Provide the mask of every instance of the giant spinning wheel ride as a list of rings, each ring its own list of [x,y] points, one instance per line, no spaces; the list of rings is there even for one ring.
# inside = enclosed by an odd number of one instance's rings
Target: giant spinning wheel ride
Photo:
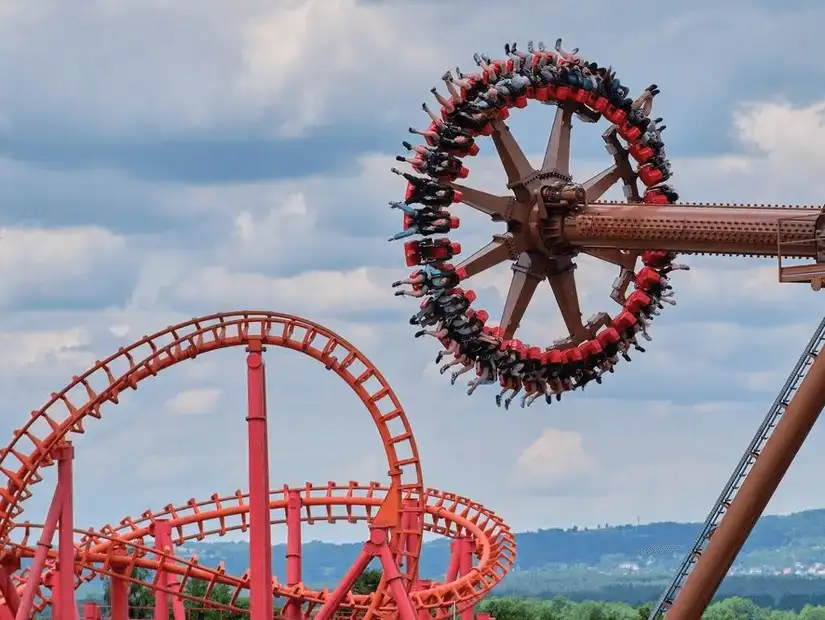
[[[424,137],[427,145],[404,144],[412,156],[396,158],[411,164],[417,175],[392,169],[408,181],[403,201],[389,203],[404,212],[403,230],[390,240],[423,237],[404,243],[405,263],[417,269],[403,283],[413,288],[395,293],[425,298],[411,323],[436,329],[418,331],[437,337],[455,360],[448,365],[462,368],[453,377],[475,369],[468,394],[480,384],[498,381],[510,397],[524,389],[523,407],[543,395],[548,402],[608,373],[632,348],[643,351],[637,341],[666,302],[674,304],[668,273],[688,267],[674,263],[678,254],[778,258],[779,282],[809,283],[818,292],[825,282],[825,216],[820,206],[683,203],[668,182],[671,172],[662,140],[662,118],[653,118],[652,107],[658,88],[653,84],[634,100],[612,71],[564,50],[559,39],[553,51],[530,43],[525,53],[507,44],[503,60],[476,54],[477,74],[444,73],[447,96],[431,89],[441,109],[436,113],[423,106],[432,121],[426,130],[409,130]],[[825,321],[811,341],[710,514],[706,526],[651,618],[666,612],[669,620],[699,620],[825,404],[825,356],[818,356],[825,340]],[[615,315],[603,311],[582,322],[575,276],[576,259],[581,253],[617,266],[618,272],[610,298],[621,307]],[[568,334],[550,345],[528,346],[515,337],[536,290],[546,280],[555,297]],[[607,122],[603,138],[614,163],[592,178],[578,182],[570,172],[570,143],[574,117],[585,123]],[[536,167],[527,158],[505,122],[513,108],[525,108],[531,102],[556,108],[542,163]],[[449,211],[453,203],[462,203],[507,226],[487,245],[454,266],[462,245],[446,237],[432,238],[458,228],[460,220]],[[489,313],[471,308],[475,294],[458,286],[468,279],[505,262],[512,262],[512,278],[498,325],[488,325]],[[472,188],[462,181],[470,176],[471,158],[479,153],[478,140],[491,137],[506,177],[506,193],[495,194]],[[626,202],[601,201],[608,191],[621,182]],[[802,260],[789,266],[785,259]]]
[[[5,619],[27,620],[50,604],[55,620],[76,620],[74,588],[98,576],[110,579],[112,620],[128,620],[128,589],[135,567],[149,569],[155,576],[148,586],[155,591],[155,620],[168,620],[171,602],[174,620],[185,620],[183,600],[193,601],[196,605],[250,615],[253,620],[347,617],[368,618],[442,618],[460,613],[463,620],[473,620],[474,606],[507,574],[515,559],[515,541],[508,527],[491,511],[465,497],[424,487],[416,442],[405,413],[391,387],[372,363],[347,340],[318,324],[295,316],[261,311],[243,311],[200,317],[147,336],[100,362],[78,376],[29,417],[0,452],[0,469],[6,478],[0,489],[0,614]],[[87,424],[101,417],[123,392],[140,388],[144,381],[187,359],[230,346],[247,348],[249,491],[173,505],[97,529],[74,530],[71,435],[85,432]],[[267,437],[268,422],[263,352],[272,345],[309,355],[345,381],[363,403],[378,432],[386,455],[389,481],[270,488]],[[301,581],[301,526],[318,522],[367,523],[370,534],[354,564],[333,591],[312,589]],[[228,575],[222,566],[211,568],[194,559],[175,556],[175,548],[189,541],[249,530],[251,567],[245,575]],[[450,561],[443,584],[419,578],[418,563],[424,531],[452,539]],[[25,506],[46,467],[57,464],[58,479],[45,523],[37,526],[23,519]],[[286,584],[272,578],[270,523],[287,525]],[[352,594],[351,588],[373,558],[380,560],[384,572],[377,592],[369,595]],[[225,584],[233,592],[229,603],[216,602],[209,597],[214,584]],[[193,578],[208,583],[204,595],[186,594],[186,583]],[[84,620],[100,620],[99,609],[92,605],[84,611]],[[250,609],[242,609],[237,600],[247,590]],[[274,615],[273,598],[280,601],[278,615]],[[51,543],[59,527],[57,551]]]

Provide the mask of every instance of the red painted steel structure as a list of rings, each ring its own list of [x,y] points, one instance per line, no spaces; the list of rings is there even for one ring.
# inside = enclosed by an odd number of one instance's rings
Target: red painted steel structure
[[[167,620],[170,606],[174,620],[184,620],[183,600],[247,614],[255,620],[317,618],[325,620],[337,614],[342,606],[358,617],[395,617],[405,620],[446,617],[458,609],[464,620],[472,618],[473,608],[507,572],[515,560],[515,539],[496,514],[464,497],[424,488],[416,443],[402,406],[381,373],[351,343],[320,325],[295,316],[259,311],[245,311],[198,318],[163,330],[122,349],[75,379],[32,416],[0,454],[0,466],[8,481],[0,490],[0,588],[4,620],[27,620],[50,604],[55,620],[77,620],[74,588],[97,576],[109,577],[111,589],[111,618],[121,620],[128,618],[128,592],[136,566],[154,571],[155,618]],[[247,366],[248,494],[214,495],[208,500],[146,512],[138,519],[127,517],[117,526],[85,531],[73,529],[72,434],[85,432],[84,423],[100,417],[105,403],[117,404],[119,394],[177,363],[217,349],[245,345]],[[291,349],[313,357],[345,381],[365,405],[384,445],[390,478],[387,486],[376,483],[270,489],[267,438],[266,382],[263,355],[268,345]],[[332,592],[314,590],[301,583],[301,524],[342,521],[367,523],[370,533],[362,551],[343,580]],[[234,531],[250,532],[250,570],[243,576],[228,575],[221,565],[213,569],[175,555],[174,548],[190,540]],[[418,560],[424,530],[457,540],[445,584],[418,580]],[[33,486],[41,481],[40,469],[57,463],[58,480],[44,525],[34,525],[20,519]],[[287,525],[287,572],[285,585],[272,578],[270,523]],[[383,577],[376,594],[356,596],[350,591],[355,580],[374,556],[382,563]],[[214,585],[221,583],[233,589],[232,603],[223,606],[207,599]],[[202,579],[209,584],[202,599],[183,591],[188,579]],[[99,619],[99,610],[86,604],[83,620]],[[250,598],[248,613],[235,603],[245,590]],[[274,599],[285,601],[278,615],[274,615]],[[151,548],[143,543],[145,536],[155,539]],[[56,533],[59,549],[51,548]],[[32,564],[20,571],[23,559]],[[271,516],[283,510],[283,519]]]

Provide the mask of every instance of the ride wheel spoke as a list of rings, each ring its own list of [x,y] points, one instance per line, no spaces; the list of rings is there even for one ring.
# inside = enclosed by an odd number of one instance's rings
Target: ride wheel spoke
[[[520,244],[519,239],[515,238],[512,234],[507,233],[503,235],[496,235],[490,243],[477,251],[469,257],[460,263],[459,268],[465,268],[468,277],[472,277],[496,266],[509,259],[513,258],[513,254],[520,251]]]
[[[535,172],[529,161],[507,125],[501,119],[492,123],[493,130],[492,137],[497,153],[505,171],[508,181],[508,185],[514,192],[517,198],[523,202],[529,201],[530,197],[529,191],[522,186],[517,186],[521,181]]]
[[[512,267],[513,274],[499,325],[504,338],[512,338],[519,326],[540,282],[544,280],[548,264],[545,256],[534,252],[522,252],[517,261]]]
[[[615,126],[611,126],[602,134],[606,149],[613,158],[616,166],[619,177],[623,182],[623,192],[626,198],[631,202],[640,202],[641,200],[636,183],[637,175],[630,162],[628,150],[620,143],[618,135],[618,131]]]
[[[551,287],[564,322],[570,336],[570,344],[576,344],[587,338],[586,330],[582,322],[582,315],[576,285],[575,271],[576,265],[568,258],[563,259],[556,259],[547,266],[546,275]]]
[[[486,192],[458,184],[454,184],[451,186],[462,194],[462,203],[467,205],[476,210],[488,215],[495,221],[502,221],[506,220],[514,202],[513,197],[503,196],[499,196]]]
[[[541,169],[542,172],[553,172],[570,176],[570,161],[571,139],[573,109],[565,105],[559,105],[556,110],[553,123],[548,140]]]
[[[622,175],[619,165],[614,165],[606,169],[584,182],[582,185],[585,191],[586,202],[594,202],[600,199],[613,186],[622,179]]]

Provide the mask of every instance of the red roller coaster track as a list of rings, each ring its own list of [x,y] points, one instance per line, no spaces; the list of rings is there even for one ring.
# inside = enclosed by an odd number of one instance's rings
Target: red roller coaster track
[[[342,605],[358,616],[414,619],[422,614],[438,619],[459,610],[465,617],[514,564],[515,542],[509,530],[495,514],[465,497],[424,488],[417,447],[407,417],[391,387],[374,365],[347,340],[316,323],[294,316],[262,311],[244,311],[202,317],[162,330],[118,351],[73,380],[35,412],[0,453],[0,467],[8,480],[0,492],[0,534],[3,544],[0,578],[4,614],[22,620],[51,603],[56,619],[75,620],[73,590],[98,575],[110,578],[112,590],[112,618],[126,619],[125,592],[135,566],[155,571],[156,617],[165,619],[170,598],[176,620],[181,620],[182,600],[196,598],[181,592],[189,578],[224,584],[233,588],[232,604],[221,606],[231,611],[244,611],[234,604],[242,591],[249,590],[250,616],[257,620],[273,618],[273,598],[284,601],[279,617],[295,620],[312,615],[319,620],[330,618]],[[85,432],[85,423],[101,417],[106,404],[117,404],[120,393],[180,362],[220,348],[247,347],[249,492],[164,508],[96,531],[74,530],[72,512],[72,434]],[[271,345],[307,354],[343,379],[359,397],[373,420],[386,453],[390,483],[313,486],[270,490],[269,479],[264,351]],[[301,525],[322,521],[332,522],[366,522],[370,533],[364,549],[340,584],[332,591],[312,589],[301,582]],[[244,576],[231,576],[220,566],[213,568],[174,555],[174,548],[188,540],[248,530],[250,538],[250,568]],[[418,579],[418,561],[424,531],[454,538],[452,559],[443,584]],[[46,521],[40,526],[23,521],[24,505],[41,479],[40,469],[57,463],[58,481]],[[272,577],[270,528],[254,525],[261,522],[287,524],[287,581],[282,585]],[[349,591],[359,575],[376,556],[384,567],[377,593],[356,596]],[[208,599],[208,593],[198,601],[205,606],[221,607]],[[58,551],[50,550],[59,523]],[[32,565],[21,571],[22,560],[30,560]],[[153,537],[153,547],[146,546],[143,539]]]
[[[177,620],[181,619],[184,582],[194,578],[230,586],[236,595],[226,609],[238,612],[237,595],[248,589],[252,620],[271,620],[275,596],[284,601],[279,617],[328,619],[342,604],[360,617],[439,618],[459,609],[463,620],[472,620],[474,606],[504,575],[515,559],[511,532],[492,513],[466,499],[424,488],[416,443],[401,404],[377,369],[347,341],[314,322],[261,310],[204,316],[148,336],[98,363],[55,394],[18,429],[0,455],[0,545],[1,620],[27,620],[50,602],[56,620],[75,620],[74,587],[98,574],[111,579],[113,619],[126,620],[125,590],[136,566],[155,570],[156,620],[166,619],[170,600]],[[434,92],[442,108],[423,132],[427,145],[404,145],[416,155],[405,159],[423,177],[397,171],[409,181],[403,202],[392,204],[404,212],[404,230],[392,239],[424,236],[405,245],[405,262],[420,267],[401,283],[412,286],[402,294],[425,298],[411,322],[441,341],[458,375],[475,369],[470,388],[499,381],[505,406],[521,391],[526,405],[542,395],[548,402],[603,376],[633,349],[665,302],[674,303],[668,277],[677,254],[777,256],[780,282],[808,282],[815,291],[825,286],[825,215],[820,207],[679,203],[675,191],[664,183],[670,175],[659,119],[651,119],[654,84],[633,101],[613,72],[562,50],[559,42],[554,52],[541,46],[524,53],[508,45],[504,61],[477,56],[478,74],[444,74],[449,98]],[[249,492],[172,507],[96,531],[74,531],[71,437],[117,402],[120,394],[179,362],[213,350],[239,346],[247,348]],[[344,380],[362,400],[378,430],[387,457],[389,482],[381,484],[270,489],[268,477],[267,420],[263,353],[270,345],[308,354]],[[726,494],[699,553],[690,556],[687,577],[661,599],[669,620],[698,620],[825,405],[824,322],[746,457],[747,478],[734,477],[735,495]],[[331,592],[308,588],[301,581],[300,528],[316,520],[366,522],[370,533],[363,550],[344,580]],[[250,569],[237,577],[174,555],[174,547],[189,539],[247,529],[250,537]],[[610,298],[622,307],[615,317],[604,311],[583,323],[575,280],[576,256],[586,254],[619,267]],[[569,335],[547,346],[527,346],[514,336],[539,284],[547,280],[555,296]],[[603,137],[614,164],[587,181],[575,182],[570,170],[570,138],[574,116],[585,122],[609,121]],[[524,108],[531,101],[557,108],[541,166],[532,166],[505,123],[512,108]],[[507,228],[457,267],[448,263],[462,247],[448,238],[429,239],[457,228],[460,222],[447,208],[461,201]],[[488,313],[471,308],[475,295],[458,287],[462,281],[505,262],[512,262],[513,277],[498,327],[487,325]],[[477,154],[479,136],[491,136],[506,175],[508,195],[493,195],[457,183],[470,174],[462,159]],[[454,538],[446,583],[434,584],[418,579],[418,561],[424,530]],[[58,481],[45,522],[37,527],[24,521],[24,506],[41,478],[41,469],[57,463]],[[285,521],[288,531],[286,584],[272,580],[270,528],[256,524]],[[375,595],[358,597],[349,591],[358,573],[375,557],[381,560],[384,575]],[[600,198],[621,181],[627,202],[603,202]],[[802,264],[782,264],[788,258],[807,260]],[[52,552],[52,541],[59,527],[58,548]],[[272,510],[286,513],[273,521]]]

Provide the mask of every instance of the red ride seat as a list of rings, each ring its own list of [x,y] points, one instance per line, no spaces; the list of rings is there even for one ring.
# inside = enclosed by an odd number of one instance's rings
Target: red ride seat
[[[412,267],[421,263],[421,257],[418,252],[417,243],[416,241],[411,241],[404,244],[405,263],[408,267]]]
[[[634,280],[635,285],[640,289],[645,291],[655,287],[660,286],[663,282],[661,274],[657,271],[649,266],[645,266],[636,276]]]
[[[664,176],[662,172],[658,168],[654,168],[651,164],[645,164],[639,168],[638,174],[643,183],[648,187],[650,187],[659,183],[663,180]]]
[[[655,151],[650,147],[641,142],[637,141],[632,144],[629,149],[630,154],[639,164],[643,164],[653,157]]]
[[[613,327],[608,327],[597,334],[596,338],[603,349],[605,349],[612,345],[617,344],[621,338],[618,330]]]
[[[565,349],[563,352],[565,364],[566,363],[574,364],[582,362],[584,358],[581,351],[577,346],[573,348]]]
[[[543,355],[542,363],[548,365],[560,365],[564,362],[564,358],[562,352],[558,349],[552,349],[545,352]]]
[[[606,111],[605,110],[604,115],[610,122],[620,128],[626,121],[627,115],[624,111],[618,108],[611,104],[608,104]]]
[[[611,322],[611,326],[617,331],[621,333],[635,326],[638,321],[632,312],[628,310],[624,310],[615,317]]]
[[[645,251],[641,257],[643,264],[653,267],[663,267],[672,262],[675,257],[674,253],[662,250],[657,250],[653,251]]]
[[[591,98],[590,107],[595,111],[603,114],[606,110],[608,106],[609,102],[605,97],[600,96],[595,93],[591,93]]]
[[[671,204],[667,197],[664,193],[657,189],[652,189],[647,191],[646,191],[643,198],[643,202],[646,204]]]
[[[584,103],[590,100],[590,92],[584,89],[578,88],[574,88],[571,92],[571,99],[579,103]]]
[[[603,353],[602,345],[597,340],[587,340],[576,347],[580,350],[582,355],[583,359],[587,359],[591,357],[599,355]]]
[[[625,305],[625,309],[635,315],[640,313],[644,309],[649,308],[652,304],[652,300],[643,290],[637,290],[629,296]]]
[[[620,135],[629,143],[634,141],[640,137],[642,132],[639,127],[634,125],[627,121],[625,121],[618,129]]]
[[[518,95],[514,100],[514,107],[521,109],[526,108],[528,104],[528,99],[526,95]]]

